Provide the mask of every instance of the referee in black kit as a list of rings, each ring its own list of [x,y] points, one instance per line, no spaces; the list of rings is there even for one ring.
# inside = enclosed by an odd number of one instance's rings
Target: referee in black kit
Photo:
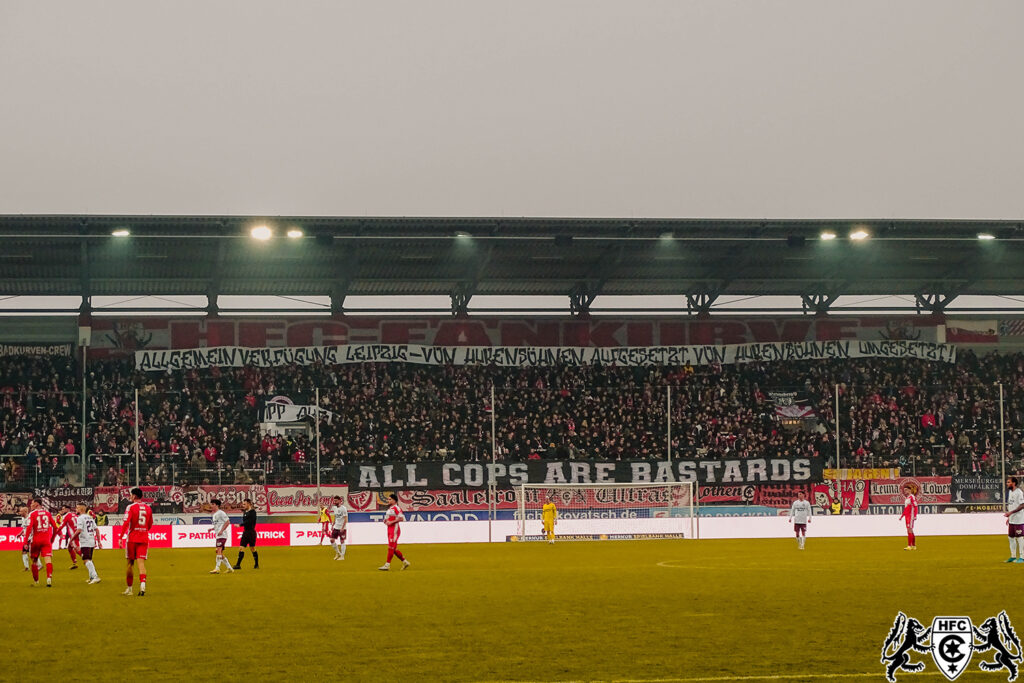
[[[247,499],[242,502],[243,512],[242,526],[243,528],[239,545],[239,553],[234,569],[241,569],[241,563],[244,557],[246,546],[250,549],[252,553],[254,561],[254,569],[259,569],[259,557],[255,547],[257,536],[256,532],[257,514],[250,499]]]

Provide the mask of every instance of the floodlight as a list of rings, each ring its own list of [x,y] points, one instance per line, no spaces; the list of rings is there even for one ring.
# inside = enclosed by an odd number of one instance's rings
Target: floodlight
[[[272,232],[270,228],[264,225],[260,225],[252,228],[250,232],[251,236],[256,240],[265,241],[270,239],[272,235]]]

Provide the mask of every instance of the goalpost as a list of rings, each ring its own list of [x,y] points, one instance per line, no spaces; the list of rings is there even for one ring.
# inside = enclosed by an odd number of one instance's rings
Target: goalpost
[[[517,487],[517,535],[507,540],[530,541],[548,540],[543,531],[542,508],[548,501],[554,502],[557,512],[555,540],[621,540],[663,538],[697,538],[699,533],[696,488],[694,482],[675,483],[621,484],[617,483],[552,485],[546,484],[522,484]]]

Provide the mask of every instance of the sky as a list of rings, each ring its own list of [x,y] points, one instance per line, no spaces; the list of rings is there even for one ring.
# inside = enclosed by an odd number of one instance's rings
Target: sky
[[[177,0],[171,3],[130,0],[4,0],[0,5],[0,214],[166,214],[751,218],[883,218],[1024,219],[1024,40],[1024,4],[1018,0],[699,0]]]

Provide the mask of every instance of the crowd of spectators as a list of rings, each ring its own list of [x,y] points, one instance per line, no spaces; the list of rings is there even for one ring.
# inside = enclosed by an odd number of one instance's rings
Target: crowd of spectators
[[[846,467],[900,467],[920,475],[994,474],[1000,454],[998,384],[1002,383],[1006,399],[1006,450],[1011,469],[1024,464],[1024,353],[977,356],[966,350],[955,364],[911,360],[863,359],[689,367],[566,366],[511,368],[376,363],[140,373],[129,359],[89,360],[85,379],[86,485],[116,485],[134,477],[136,432],[145,483],[308,483],[315,480],[316,442],[312,425],[300,424],[275,435],[260,428],[259,411],[270,398],[282,396],[299,405],[313,405],[319,388],[321,407],[332,413],[320,422],[321,481],[344,481],[347,463],[440,460],[487,460],[492,457],[491,392],[494,386],[494,449],[500,460],[555,459],[646,459],[701,458],[780,456],[821,458],[831,466],[836,459],[836,401],[838,392],[839,462]],[[81,483],[82,375],[71,357],[12,357],[0,358],[0,476],[10,486],[56,486]],[[810,414],[785,426],[778,418],[774,394],[791,395]],[[139,391],[140,422],[136,427],[135,390]]]

